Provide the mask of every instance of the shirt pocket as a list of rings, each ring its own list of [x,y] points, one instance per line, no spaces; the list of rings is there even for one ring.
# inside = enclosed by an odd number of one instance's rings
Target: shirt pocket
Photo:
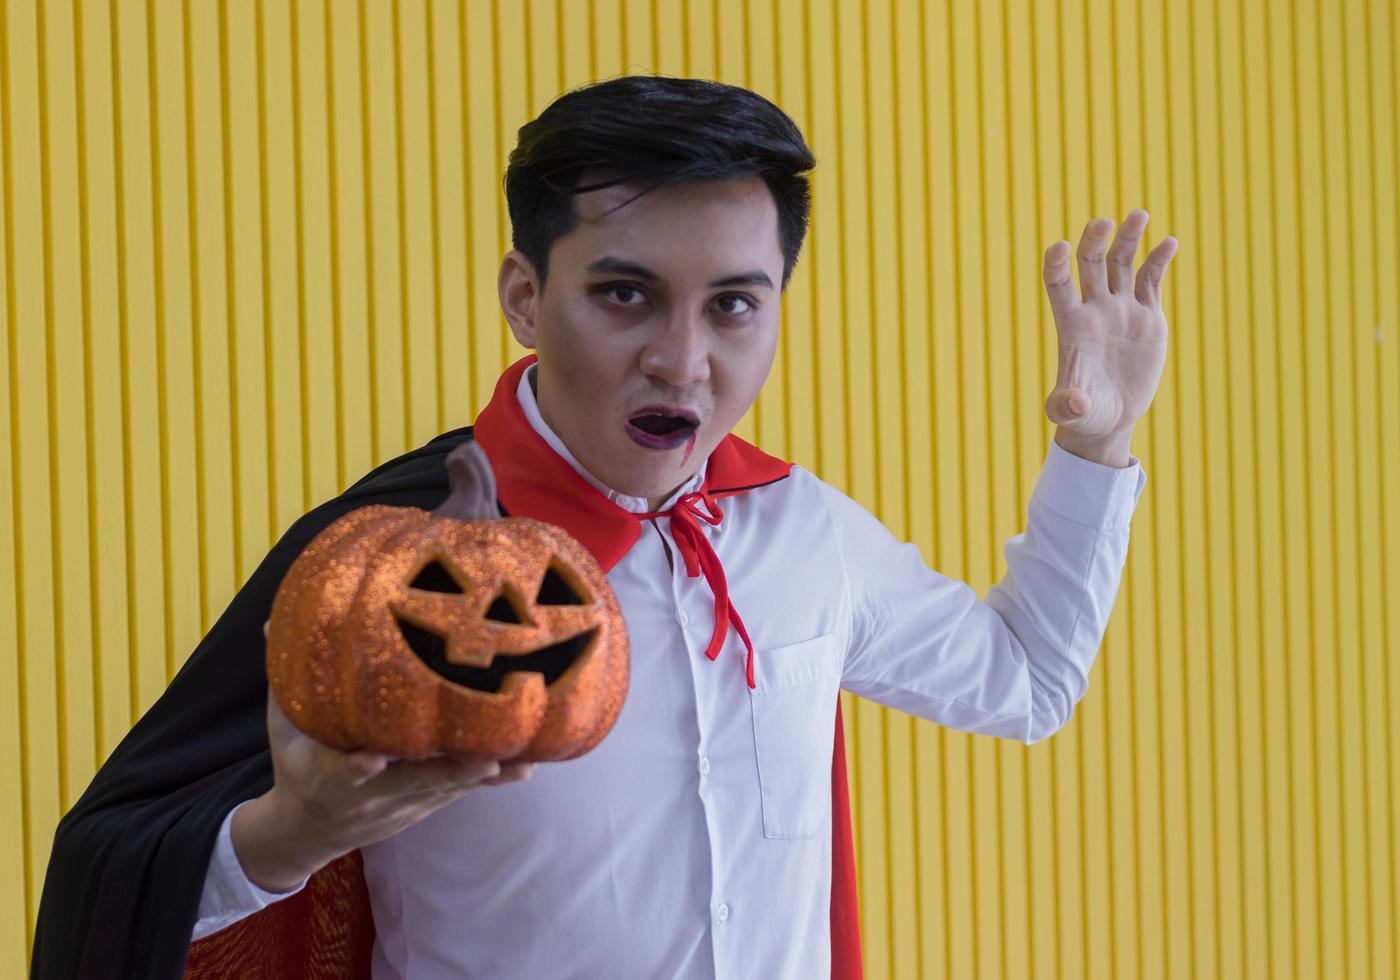
[[[756,757],[765,838],[777,839],[813,839],[823,824],[830,806],[834,722],[842,666],[835,637],[829,633],[808,640],[756,652],[755,686],[750,692]]]

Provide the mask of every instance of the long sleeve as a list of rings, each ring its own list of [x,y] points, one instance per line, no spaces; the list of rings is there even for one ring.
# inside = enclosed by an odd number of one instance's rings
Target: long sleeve
[[[898,543],[879,521],[846,496],[831,492],[831,516],[844,557],[851,612],[850,633],[841,686],[849,691],[952,728],[1035,743],[1064,726],[1087,689],[1089,672],[1102,640],[1126,558],[1131,516],[1146,480],[1137,459],[1124,469],[1107,467],[1070,454],[1052,441],[1029,506],[1026,530],[1006,543],[1007,572],[981,602],[971,587],[928,568],[915,545]]]
[[[309,879],[304,879],[289,891],[278,893],[265,891],[248,879],[234,849],[231,837],[231,822],[240,805],[231,811],[220,826],[211,855],[198,908],[198,915],[190,941],[198,940],[217,932],[276,901],[287,898],[303,889]]]

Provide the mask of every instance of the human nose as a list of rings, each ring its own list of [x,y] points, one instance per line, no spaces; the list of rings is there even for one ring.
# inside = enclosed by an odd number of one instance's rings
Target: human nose
[[[707,380],[709,376],[709,365],[706,326],[701,317],[678,312],[668,319],[648,342],[641,355],[641,367],[644,373],[675,387],[679,387]]]

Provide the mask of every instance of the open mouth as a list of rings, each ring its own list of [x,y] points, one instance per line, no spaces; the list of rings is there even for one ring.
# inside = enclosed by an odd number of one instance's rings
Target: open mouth
[[[506,675],[519,672],[541,674],[546,686],[553,684],[590,648],[598,630],[592,629],[562,641],[525,654],[507,654],[496,652],[489,666],[483,667],[449,662],[446,658],[446,643],[443,637],[415,625],[405,619],[396,617],[403,637],[413,651],[430,669],[451,682],[484,693],[498,693]]]
[[[695,413],[685,410],[648,407],[630,418],[626,426],[627,433],[632,440],[645,448],[659,450],[669,450],[677,448],[694,439],[699,423],[699,418]]]

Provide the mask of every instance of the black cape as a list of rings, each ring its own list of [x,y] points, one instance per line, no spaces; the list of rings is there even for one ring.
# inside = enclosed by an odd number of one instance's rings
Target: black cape
[[[270,789],[273,781],[266,726],[266,682],[263,625],[269,617],[275,593],[293,561],[320,531],[348,511],[374,503],[434,510],[448,495],[445,455],[472,436],[470,427],[447,432],[420,448],[378,467],[348,490],[295,521],[253,573],[156,703],[145,713],[96,774],[85,793],[58,825],[39,909],[31,970],[37,980],[110,977],[176,980],[182,976],[210,856],[219,826],[233,807]]]

